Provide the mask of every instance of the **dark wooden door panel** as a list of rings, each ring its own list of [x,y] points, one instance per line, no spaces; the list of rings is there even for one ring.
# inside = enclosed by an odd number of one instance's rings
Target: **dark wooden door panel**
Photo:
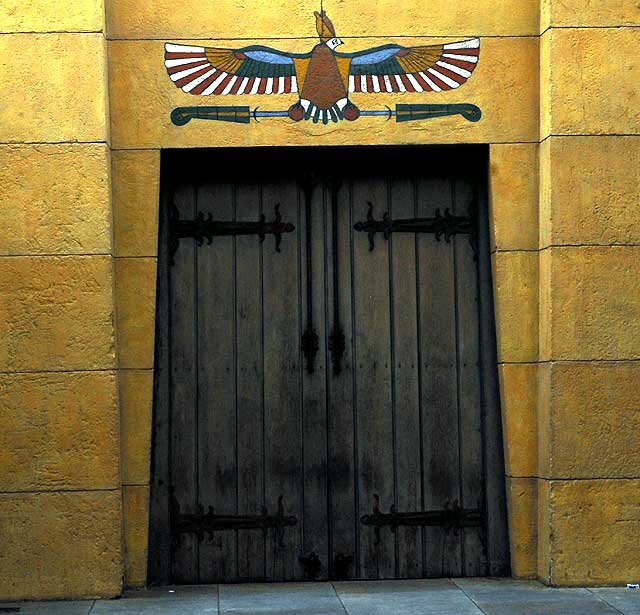
[[[301,556],[307,560],[306,578],[327,579],[329,555],[329,513],[327,503],[328,485],[327,462],[327,349],[326,316],[327,250],[325,194],[322,188],[311,189],[303,185],[299,193],[301,203],[300,214],[301,243],[300,256],[301,286],[301,312],[303,316],[311,314],[311,323],[304,321],[304,328],[313,323],[313,331],[318,337],[318,350],[314,360],[313,374],[306,369],[302,369],[302,420],[303,450],[302,457],[303,505],[301,510],[303,537]]]
[[[197,392],[197,337],[196,333],[197,311],[195,270],[197,254],[196,246],[191,242],[184,242],[180,249],[175,255],[174,266],[171,270],[170,319],[170,351],[171,355],[170,394],[171,430],[170,438],[171,480],[172,497],[179,505],[180,514],[194,514],[198,512],[198,456],[197,435],[198,415]],[[176,543],[172,559],[172,573],[176,583],[199,582],[199,542],[194,534],[182,534],[176,538]],[[193,218],[196,212],[196,187],[185,186],[175,192],[174,199],[175,205],[182,218]]]
[[[298,161],[259,163],[248,180],[240,165],[208,165],[204,174],[165,183],[160,245],[168,248],[160,255],[154,419],[154,459],[151,522],[152,581],[186,583],[263,580],[410,578],[502,574],[508,566],[493,329],[485,205],[482,181],[443,159],[390,159],[383,173],[371,173],[372,166],[355,167],[338,152],[330,165],[320,160],[313,173],[298,176],[288,170]],[[227,224],[230,234],[199,242],[187,237],[171,242],[170,209],[183,220],[209,217]],[[421,229],[391,222],[445,216],[447,212],[465,221],[452,237],[437,236],[432,224]],[[366,220],[369,206],[375,219],[389,221],[388,233],[377,232],[372,248],[368,234],[354,229],[355,222]],[[273,221],[277,213],[290,225],[278,242],[271,234],[261,238],[259,220]],[[479,526],[455,527],[455,511],[461,508],[481,519]],[[411,513],[429,521],[406,525]],[[252,223],[250,234],[242,234],[243,223]],[[306,343],[316,335],[318,348]]]
[[[333,298],[337,289],[339,300],[337,308],[333,300],[327,302],[327,328],[332,331],[338,317],[346,341],[340,371],[337,375],[333,369],[327,374],[328,416],[328,467],[329,483],[328,498],[330,514],[330,556],[328,564],[331,578],[358,578],[360,568],[360,555],[358,547],[361,528],[359,518],[359,508],[357,478],[358,472],[356,446],[355,360],[354,305],[352,294],[354,272],[352,265],[353,236],[352,229],[354,223],[351,206],[351,182],[343,181],[339,187],[334,188],[336,203],[328,211],[327,222],[330,240],[331,275],[327,275],[327,295]]]
[[[396,497],[395,504],[398,511],[417,511],[423,509],[422,458],[424,453],[422,445],[423,438],[420,411],[420,365],[418,357],[418,347],[420,336],[418,325],[416,246],[416,235],[402,234],[391,237],[389,243],[390,257],[391,335],[393,405]],[[423,529],[418,527],[402,527],[397,529],[396,576],[404,578],[420,578],[423,574]],[[389,213],[391,217],[406,218],[415,218],[415,183],[411,177],[399,177],[389,182]]]
[[[236,339],[236,380],[238,509],[239,515],[258,515],[266,505],[265,496],[264,448],[264,355],[263,332],[263,247],[254,236],[237,236],[235,249]],[[266,578],[266,549],[265,537],[261,530],[238,531],[238,567],[237,574],[239,579],[254,580]],[[236,217],[237,221],[252,222],[262,211],[261,202],[262,192],[259,183],[245,182],[236,186]]]
[[[282,244],[280,253],[267,244],[263,244],[264,393],[265,407],[265,499],[268,510],[276,512],[280,501],[285,515],[295,515],[298,519],[297,525],[285,529],[281,536],[276,532],[270,532],[266,550],[266,578],[272,580],[296,580],[302,578],[302,570],[298,559],[302,543],[303,475],[302,463],[303,447],[302,420],[301,377],[303,366],[300,342],[302,332],[301,315],[299,196],[294,184],[290,182],[268,183],[263,184],[262,200],[264,209],[273,210],[278,203],[284,220],[295,221],[296,232],[288,235]]]
[[[458,383],[458,405],[461,479],[460,506],[467,509],[481,509],[484,498],[482,456],[482,407],[479,362],[480,355],[479,338],[479,319],[477,261],[474,244],[466,237],[456,237],[452,242],[454,258],[456,287],[455,292],[457,333],[456,367]],[[470,527],[462,529],[462,576],[479,576],[486,572],[486,556],[484,552],[481,528]],[[453,196],[452,211],[455,215],[470,215],[469,207],[476,207],[477,202],[471,183],[453,180],[452,185]]]
[[[420,358],[421,366],[420,374],[423,445],[424,510],[438,510],[460,499],[460,445],[458,415],[458,398],[456,362],[456,332],[455,267],[452,243],[434,240],[433,235],[417,235],[417,254]],[[423,529],[425,546],[424,561],[424,573],[426,577],[462,576],[462,557],[461,536],[443,527],[427,527]],[[418,217],[433,217],[438,209],[443,212],[452,205],[452,187],[449,177],[417,178],[416,203]]]
[[[370,513],[376,507],[388,508],[394,503],[393,412],[391,384],[389,262],[388,243],[380,242],[375,251],[370,251],[366,235],[358,234],[353,239],[353,286],[355,353],[356,410],[357,422],[356,430],[357,448],[359,510],[361,514]],[[394,576],[395,554],[395,538],[387,531],[377,533],[371,528],[364,528],[360,535],[360,565],[359,576],[366,578],[388,578]],[[378,211],[386,210],[388,202],[386,182],[381,178],[369,178],[352,181],[352,205],[354,216],[363,215],[369,202]]]
[[[197,382],[197,430],[198,490],[197,501],[207,509],[210,505],[216,514],[237,515],[238,474],[236,466],[237,452],[236,407],[236,339],[235,246],[233,237],[218,237],[208,248],[196,250],[195,279],[196,288]],[[211,583],[220,578],[234,578],[237,574],[237,544],[234,532],[215,532],[210,538],[199,542],[199,583]],[[233,220],[235,216],[235,201],[234,186],[229,183],[206,183],[197,190],[197,210],[221,220]]]

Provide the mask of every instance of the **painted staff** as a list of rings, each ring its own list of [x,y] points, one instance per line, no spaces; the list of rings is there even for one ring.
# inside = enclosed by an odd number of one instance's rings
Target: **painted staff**
[[[221,121],[236,123],[249,124],[252,117],[256,122],[260,118],[289,118],[289,110],[260,110],[256,108],[252,111],[249,106],[197,106],[195,107],[176,107],[171,114],[171,122],[177,126],[183,126],[193,119],[201,119]],[[465,119],[472,122],[478,122],[482,116],[480,108],[475,105],[467,103],[460,104],[396,104],[395,111],[388,107],[381,110],[361,110],[360,116],[384,117],[389,121],[393,116],[397,122],[417,121],[447,116],[460,115]],[[322,122],[327,125],[328,120],[324,118]]]

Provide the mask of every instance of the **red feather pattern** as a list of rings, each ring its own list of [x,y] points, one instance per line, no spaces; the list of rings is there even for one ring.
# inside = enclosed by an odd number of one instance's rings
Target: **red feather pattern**
[[[241,77],[214,65],[206,54],[212,48],[166,43],[164,57],[167,73],[176,86],[184,91],[193,95],[219,95],[289,93],[297,91],[296,79],[290,76],[272,77]],[[216,49],[215,52],[228,51],[230,55],[235,53],[234,49],[225,50]],[[235,58],[242,59],[235,54]]]
[[[351,92],[415,92],[446,91],[458,88],[468,80],[475,69],[479,59],[479,39],[474,39],[443,45],[443,52],[433,66],[427,67],[422,71],[402,74],[368,75],[350,75],[349,88]]]

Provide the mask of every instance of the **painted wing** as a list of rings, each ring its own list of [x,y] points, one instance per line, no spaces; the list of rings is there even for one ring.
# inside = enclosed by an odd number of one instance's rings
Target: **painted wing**
[[[394,44],[386,45],[350,54],[335,54],[340,57],[350,57],[349,92],[412,92],[443,91],[458,88],[469,79],[478,62],[480,43],[478,37],[468,40],[451,43],[425,46],[405,47]]]
[[[185,92],[195,95],[266,94],[297,92],[298,87],[294,60],[299,62],[308,59],[311,54],[293,54],[262,46],[253,46],[236,49],[194,46],[165,43],[165,66],[172,81]]]

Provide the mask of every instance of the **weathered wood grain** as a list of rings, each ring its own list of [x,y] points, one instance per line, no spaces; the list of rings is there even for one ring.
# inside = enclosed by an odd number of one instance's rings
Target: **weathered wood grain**
[[[303,154],[279,153],[259,160],[257,152],[238,154],[239,166],[231,160],[186,166],[174,199],[183,218],[211,212],[214,219],[256,222],[262,213],[271,222],[277,203],[284,222],[294,223],[296,231],[283,235],[280,253],[272,236],[217,237],[199,247],[193,239],[182,239],[172,267],[165,247],[159,263],[150,552],[159,559],[149,565],[150,580],[157,582],[208,583],[245,580],[302,580],[306,574],[299,556],[314,552],[321,562],[315,578],[410,578],[508,574],[508,547],[485,190],[481,172],[468,171],[485,160],[479,150],[466,159],[445,151],[386,155],[382,165],[374,152],[362,152],[361,164],[354,164],[353,151],[335,151],[328,159],[319,151],[305,150],[305,166],[314,169],[310,208],[305,207],[304,175],[292,172]],[[280,499],[284,515],[295,515],[298,523],[281,531],[250,529],[220,531],[199,541],[195,533],[182,533],[172,549],[169,498],[171,486],[183,513],[213,506],[216,513],[235,515],[277,514]],[[387,210],[391,218],[433,217],[437,211],[479,217],[477,252],[466,234],[438,241],[432,233],[394,233],[388,239],[377,233],[373,252],[366,234],[352,229],[355,222],[366,218],[369,201],[378,221]],[[376,501],[381,512],[411,512],[457,506],[483,510],[483,527],[457,530],[446,527],[380,527],[379,540],[373,526],[361,524],[360,516],[372,513]],[[308,322],[308,307],[319,344],[313,373],[307,373],[301,339]],[[338,319],[346,338],[341,372],[333,371],[329,340]],[[163,182],[162,216],[166,223],[175,183]],[[333,183],[338,184],[335,216],[331,200]],[[168,243],[167,228],[161,225],[161,241]],[[338,571],[336,561],[351,561]]]
[[[210,505],[217,514],[237,514],[236,429],[236,384],[235,341],[236,337],[234,265],[235,237],[215,237],[211,244],[197,250],[196,284],[197,342],[197,399],[198,409],[197,442],[199,503],[207,510]],[[199,578],[201,583],[212,583],[237,577],[236,530],[215,533],[201,542],[199,550]],[[197,211],[212,215],[215,220],[233,220],[235,215],[234,184],[220,181],[202,183],[197,192]]]
[[[196,279],[194,274],[196,266],[196,246],[192,239],[182,239],[174,257],[175,263],[171,272],[170,317],[171,343],[171,486],[182,513],[195,513],[199,504],[197,426],[198,420],[197,389]],[[182,533],[178,536],[173,561],[173,580],[178,583],[199,583],[199,543],[195,535]],[[196,213],[195,186],[185,186],[175,194],[175,203],[182,218],[193,218]]]
[[[236,240],[235,275],[236,310],[236,352],[238,449],[237,447],[238,514],[258,515],[266,504],[264,494],[264,398],[263,393],[264,371],[262,299],[263,290],[261,245],[255,236],[237,236]],[[238,532],[238,578],[242,580],[262,580],[266,578],[265,539],[261,530],[244,530]],[[256,221],[261,211],[261,187],[258,183],[242,182],[236,186],[236,220],[241,221]]]
[[[359,505],[361,513],[371,513],[376,500],[385,512],[395,503],[393,448],[393,427],[391,383],[389,276],[389,255],[387,242],[379,241],[374,251],[370,251],[366,235],[358,232],[354,238],[353,257],[353,296],[355,317],[356,355],[357,416]],[[372,526],[360,530],[360,573],[363,578],[375,579],[393,576],[395,565],[395,537],[388,528],[382,529],[377,537]],[[369,201],[377,212],[384,212],[388,205],[386,182],[382,178],[366,177],[366,179],[358,178],[353,182],[352,197],[353,217],[365,216]]]

